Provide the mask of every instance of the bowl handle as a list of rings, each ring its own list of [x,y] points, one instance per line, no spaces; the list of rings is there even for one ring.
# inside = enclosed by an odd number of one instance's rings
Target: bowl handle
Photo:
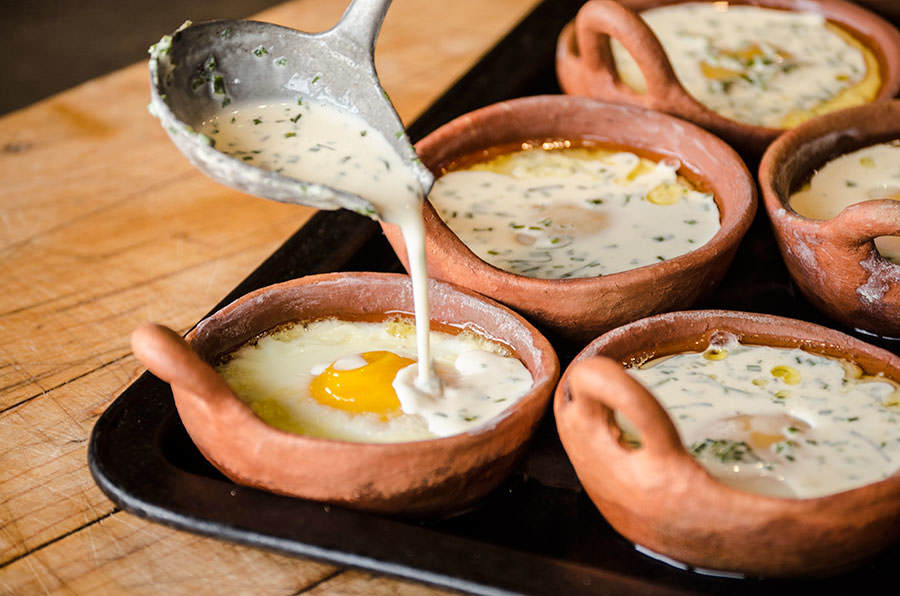
[[[695,104],[702,107],[681,85],[660,42],[648,25],[635,12],[613,0],[591,0],[580,9],[575,20],[575,34],[578,50],[582,60],[594,79],[594,85],[611,87],[626,101],[653,108],[660,106],[671,112],[671,104]],[[620,42],[634,58],[640,68],[647,85],[647,97],[637,92],[620,79],[610,47],[610,35]]]
[[[597,429],[608,428],[613,424],[606,409],[620,412],[636,427],[641,439],[641,449],[646,449],[652,456],[686,456],[679,434],[667,413],[650,392],[639,382],[628,374],[618,362],[601,355],[576,363],[567,374],[570,397],[588,418],[595,418]]]
[[[843,248],[855,251],[868,244],[871,251],[875,251],[873,240],[880,236],[895,236],[900,235],[900,201],[891,199],[880,199],[857,203],[844,208],[840,213],[826,223],[826,228],[830,234]]]
[[[233,392],[224,380],[212,367],[199,357],[181,336],[167,327],[153,323],[144,323],[131,334],[131,346],[135,357],[155,375],[173,386],[194,394],[209,403],[219,400],[223,396]]]

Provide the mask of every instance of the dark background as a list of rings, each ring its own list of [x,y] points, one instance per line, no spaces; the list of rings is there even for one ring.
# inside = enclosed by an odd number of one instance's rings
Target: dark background
[[[177,2],[172,0],[0,0],[0,114],[22,107],[87,80],[147,58],[147,47],[188,19],[199,21],[217,18],[244,18],[280,2],[280,0],[193,0]],[[894,23],[900,22],[900,0],[858,0],[863,4],[892,19]]]
[[[171,0],[0,0],[0,114],[19,108],[92,78],[147,58],[147,48],[164,34],[171,32],[187,19],[198,21],[221,18],[244,18],[281,2],[277,0],[190,0],[178,2]]]

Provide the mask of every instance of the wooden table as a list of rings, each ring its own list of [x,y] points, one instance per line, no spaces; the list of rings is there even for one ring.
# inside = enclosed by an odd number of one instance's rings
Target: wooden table
[[[311,209],[268,202],[222,187],[199,174],[175,148],[145,108],[149,97],[146,65],[141,63],[96,79],[0,119],[0,410],[0,593],[244,593],[439,594],[442,590],[231,544],[155,525],[117,509],[98,489],[87,470],[86,449],[90,430],[105,407],[143,371],[129,352],[128,335],[139,323],[154,319],[184,332],[313,214]],[[395,0],[383,27],[376,60],[381,79],[405,122],[409,123],[536,4],[536,0]],[[332,0],[293,0],[261,14],[260,19],[311,31],[327,28],[338,19],[346,3]]]

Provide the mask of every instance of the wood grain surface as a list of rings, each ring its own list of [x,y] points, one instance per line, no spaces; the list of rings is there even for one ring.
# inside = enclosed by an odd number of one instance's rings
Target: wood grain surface
[[[420,585],[256,550],[165,528],[117,510],[96,487],[87,469],[86,448],[90,430],[100,413],[141,371],[128,349],[128,335],[141,321],[156,320],[184,332],[313,214],[311,209],[274,203],[243,195],[204,178],[180,155],[148,112],[147,66],[141,63],[93,80],[0,119],[0,341],[0,593],[95,593],[439,594],[444,592]],[[403,120],[408,124],[532,8],[537,0],[395,0],[383,27],[376,58],[379,73]],[[309,31],[325,29],[337,20],[347,3],[330,0],[295,0],[266,11],[256,18]]]

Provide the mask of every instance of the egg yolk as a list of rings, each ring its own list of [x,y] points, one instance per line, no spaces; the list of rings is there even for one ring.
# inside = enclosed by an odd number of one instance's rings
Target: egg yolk
[[[334,363],[313,379],[310,385],[310,393],[319,403],[353,413],[371,413],[380,414],[384,419],[401,413],[401,405],[392,384],[397,372],[413,363],[412,359],[402,357],[387,351],[373,351],[360,354],[366,365],[356,368],[344,370],[335,367]]]

